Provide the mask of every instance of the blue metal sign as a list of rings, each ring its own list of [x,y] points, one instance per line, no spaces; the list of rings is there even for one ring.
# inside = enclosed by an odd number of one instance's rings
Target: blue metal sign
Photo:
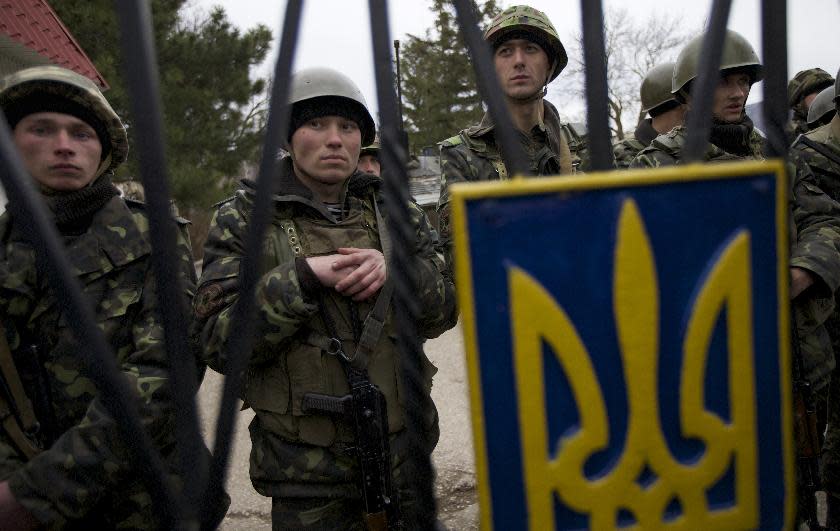
[[[483,529],[516,530],[584,529],[792,529],[794,511],[787,279],[787,206],[780,162],[704,166],[694,165],[652,171],[501,182],[452,188],[458,283],[467,349]]]

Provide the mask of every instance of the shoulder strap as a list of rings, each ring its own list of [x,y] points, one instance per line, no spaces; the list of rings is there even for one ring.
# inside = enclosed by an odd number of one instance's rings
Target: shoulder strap
[[[4,327],[0,323],[0,377],[6,393],[0,392],[0,417],[4,429],[15,445],[27,458],[32,458],[41,451],[26,434],[35,434],[39,428],[32,404],[24,389],[19,373],[14,363],[9,345],[7,341]]]

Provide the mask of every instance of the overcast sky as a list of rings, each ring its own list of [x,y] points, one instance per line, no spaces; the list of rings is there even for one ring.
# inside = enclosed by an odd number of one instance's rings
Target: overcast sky
[[[310,0],[305,2],[301,32],[293,70],[316,66],[330,67],[346,73],[358,84],[372,108],[377,108],[368,9],[368,2],[364,0]],[[840,2],[836,0],[788,0],[788,15],[789,39],[788,46],[789,76],[802,69],[818,66],[833,74],[837,73],[840,44]],[[275,38],[273,51],[261,70],[265,75],[273,71],[286,0],[192,0],[192,11],[207,12],[215,5],[223,6],[233,24],[246,29],[262,22],[273,31]],[[634,17],[643,19],[657,13],[673,14],[684,20],[686,30],[701,28],[711,8],[711,0],[604,0],[605,9],[612,7],[629,8]],[[431,0],[396,0],[389,3],[392,39],[405,39],[408,34],[423,35],[435,20],[430,10]],[[572,0],[530,0],[529,4],[545,12],[552,21],[568,50],[576,32],[580,31],[580,2]],[[746,36],[761,56],[760,0],[734,0],[728,27]],[[549,100],[559,100],[558,87],[549,86]],[[496,0],[503,8],[520,2]],[[760,87],[751,94],[750,102],[760,98]],[[566,115],[574,115],[576,111],[570,108]]]

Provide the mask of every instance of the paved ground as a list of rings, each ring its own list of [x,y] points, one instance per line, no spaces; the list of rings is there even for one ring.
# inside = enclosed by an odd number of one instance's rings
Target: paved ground
[[[436,490],[439,500],[439,516],[450,530],[466,531],[478,529],[478,512],[476,501],[474,464],[462,336],[459,326],[438,338],[427,342],[425,348],[431,360],[440,369],[434,380],[433,395],[440,416],[441,438],[433,457],[438,476]],[[250,447],[247,426],[253,416],[250,410],[239,413],[227,487],[232,499],[231,507],[220,529],[227,531],[270,529],[270,499],[262,497],[253,490],[248,475],[248,458]],[[211,444],[223,378],[209,370],[199,393],[199,402],[205,439]]]

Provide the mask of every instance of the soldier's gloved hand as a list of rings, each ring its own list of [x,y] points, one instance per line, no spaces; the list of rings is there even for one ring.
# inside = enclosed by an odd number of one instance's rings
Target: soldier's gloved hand
[[[335,287],[337,283],[349,275],[357,266],[339,267],[335,267],[336,259],[342,256],[337,254],[308,257],[305,260],[323,287],[331,288]]]
[[[814,284],[814,278],[808,270],[797,267],[790,267],[791,282],[790,295],[791,299],[795,298],[813,284]]]
[[[345,270],[349,268],[353,268],[352,272],[336,283],[335,289],[343,295],[352,297],[356,301],[366,300],[376,294],[383,285],[387,277],[387,270],[384,255],[377,249],[339,248],[337,257],[333,264],[335,270]]]

